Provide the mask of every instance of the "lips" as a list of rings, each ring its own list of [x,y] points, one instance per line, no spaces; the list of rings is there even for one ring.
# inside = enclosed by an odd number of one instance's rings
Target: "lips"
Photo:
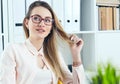
[[[41,29],[37,29],[35,30],[41,33],[45,32],[45,30]]]

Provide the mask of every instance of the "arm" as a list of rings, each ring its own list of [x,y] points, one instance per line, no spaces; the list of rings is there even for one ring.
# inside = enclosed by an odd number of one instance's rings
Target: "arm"
[[[16,72],[15,69],[16,65],[14,55],[11,48],[7,48],[2,54],[0,58],[0,67],[1,65],[0,70],[0,83],[3,84],[16,84],[16,74],[15,76]]]
[[[73,61],[72,74],[68,74],[70,73],[66,70],[68,69],[66,69],[65,73],[67,77],[66,78],[64,81],[64,84],[70,84],[68,83],[73,84],[87,84],[85,75],[84,70],[81,59],[80,53],[82,49],[83,44],[83,40],[79,38],[75,35],[71,35],[70,38],[73,42],[72,46],[71,44],[70,47],[70,48],[72,56]]]
[[[64,78],[63,83],[64,84],[87,84],[86,81],[86,79],[83,66],[81,63],[81,65],[76,67],[72,66],[72,73],[69,71],[67,65],[65,63],[63,58],[61,56],[61,61],[62,59],[61,63],[63,64],[61,64],[64,70],[64,73],[66,77]]]

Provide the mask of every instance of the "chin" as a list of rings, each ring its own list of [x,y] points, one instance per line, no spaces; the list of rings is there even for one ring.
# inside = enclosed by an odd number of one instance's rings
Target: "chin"
[[[47,37],[46,35],[41,35],[37,36],[38,38],[43,39]]]

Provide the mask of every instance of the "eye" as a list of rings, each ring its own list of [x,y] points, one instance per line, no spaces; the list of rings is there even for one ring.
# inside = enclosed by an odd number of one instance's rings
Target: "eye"
[[[40,17],[39,16],[35,16],[32,18],[36,21],[40,21]]]
[[[51,18],[45,18],[45,22],[49,23],[53,21],[52,20]]]
[[[48,23],[51,22],[50,18],[46,18],[45,21],[46,22]]]

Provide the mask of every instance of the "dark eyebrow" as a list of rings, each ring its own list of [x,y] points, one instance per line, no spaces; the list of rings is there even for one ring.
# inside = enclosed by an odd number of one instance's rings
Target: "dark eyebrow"
[[[42,17],[40,15],[36,14],[30,16],[37,16]]]
[[[40,15],[36,14],[30,16],[38,16],[42,18]],[[51,18],[52,20],[52,17],[48,16],[44,17],[47,18]]]
[[[50,16],[44,18],[48,18],[52,19],[52,17],[48,17]]]

